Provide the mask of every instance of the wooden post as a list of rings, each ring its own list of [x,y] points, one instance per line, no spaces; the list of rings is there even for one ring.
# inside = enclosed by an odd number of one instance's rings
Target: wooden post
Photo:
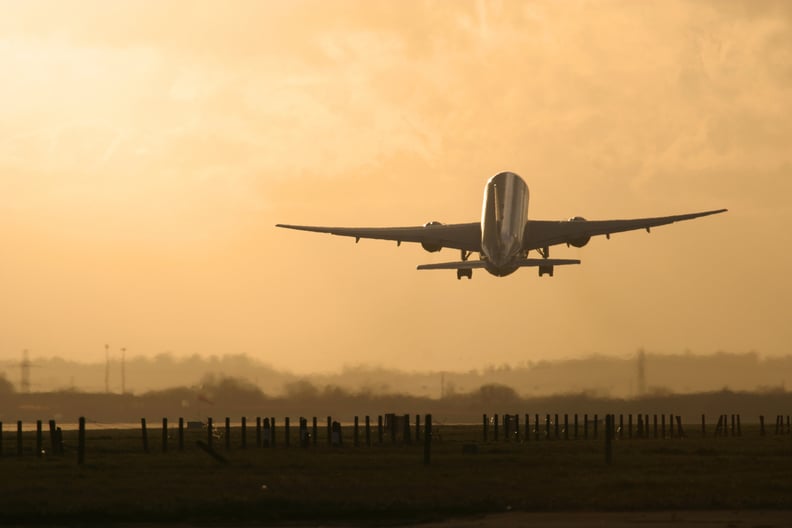
[[[530,440],[530,416],[527,412],[524,416],[524,439],[526,442]]]
[[[23,444],[22,425],[22,421],[18,419],[17,424],[17,456],[21,457],[23,453]]]
[[[653,434],[654,438],[658,438],[658,419],[656,414],[654,414],[653,417]]]
[[[550,433],[551,427],[551,421],[550,414],[546,414],[545,419],[545,439],[549,441],[551,437]]]
[[[318,426],[317,422],[317,418],[315,415],[312,419],[312,441],[313,447],[317,447]]]
[[[148,441],[146,422],[146,418],[141,418],[141,424],[142,440],[144,454],[149,452]]]
[[[559,439],[559,427],[560,429],[559,422],[559,416],[556,412],[556,414],[554,414],[554,426],[555,440]]]
[[[574,415],[574,439],[577,440],[578,438],[579,428],[578,415],[576,412]]]
[[[483,414],[482,417],[482,437],[484,443],[488,442],[488,419],[487,414]]]
[[[674,424],[675,416],[676,415],[672,414],[669,417],[669,433],[671,438],[674,438]]]
[[[327,426],[327,444],[330,445],[332,444],[332,421],[331,416],[327,416],[326,422]]]
[[[57,444],[58,452],[59,456],[64,454],[64,445],[61,427],[57,427],[56,430]]]
[[[424,464],[429,466],[431,459],[431,451],[432,429],[432,414],[427,414],[425,418],[424,450]]]
[[[628,414],[628,439],[632,439],[633,433],[633,416],[630,412],[630,414]]]
[[[493,440],[498,443],[499,437],[499,418],[498,414],[494,414],[493,419]]]
[[[241,447],[242,449],[246,449],[246,438],[247,428],[246,417],[242,415],[241,420]]]
[[[284,418],[284,426],[285,432],[284,436],[285,442],[285,446],[288,448],[290,445],[290,419],[288,416]]]
[[[504,440],[508,443],[510,440],[510,431],[511,419],[510,421],[511,416],[506,412],[503,416],[503,426]]]
[[[515,414],[514,417],[514,432],[515,440],[519,442],[520,440],[520,429],[519,418],[519,414]]]
[[[568,414],[564,414],[564,439],[567,440],[569,439],[569,431]]]
[[[299,441],[300,447],[304,448],[308,448],[310,444],[310,436],[309,438],[307,419],[303,417],[299,417]]]
[[[619,428],[618,426],[619,438],[621,439],[623,438],[624,422],[623,418],[623,414],[620,414],[619,417]]]
[[[534,426],[535,440],[539,441],[540,435],[540,431],[539,414],[535,412],[534,419]]]
[[[666,437],[666,418],[665,414],[661,414],[661,436],[664,440]]]
[[[736,434],[736,415],[732,413],[731,418],[731,436],[735,436]]]
[[[53,455],[57,455],[58,453],[57,443],[56,424],[55,420],[49,420],[49,427],[51,447],[51,451]]]
[[[183,452],[184,448],[184,418],[180,416],[178,424],[178,450]]]
[[[607,465],[610,465],[612,462],[612,454],[613,418],[611,414],[606,414],[605,419],[605,460]]]
[[[277,438],[276,431],[276,421],[275,417],[270,417],[271,435],[270,441],[270,445],[273,449],[274,448],[276,447],[277,440],[275,439]]]
[[[261,432],[261,417],[256,417],[256,445],[257,449],[262,447]]]
[[[421,438],[420,429],[421,423],[420,414],[416,414],[415,419],[415,440],[416,442],[420,442]]]
[[[83,465],[85,458],[85,417],[79,417],[78,434],[78,465]]]
[[[685,436],[681,420],[681,416],[678,415],[674,418],[676,418],[677,424],[677,431],[678,435],[680,438],[684,438]]]
[[[594,414],[593,421],[593,438],[598,438],[598,414]]]
[[[164,453],[168,451],[168,419],[164,416],[162,419],[162,452]]]
[[[358,416],[354,416],[353,437],[353,443],[354,447],[359,447],[359,418]]]
[[[588,414],[584,414],[584,439],[588,439]]]
[[[762,415],[759,416],[760,424],[760,434],[761,436],[765,436],[764,420],[764,416]]]
[[[403,418],[404,422],[403,440],[405,444],[410,444],[412,439],[411,435],[410,424],[410,414],[405,414]]]
[[[40,458],[42,455],[42,421],[37,419],[36,424],[36,456]]]
[[[366,447],[371,447],[371,435],[370,420],[370,416],[366,414],[365,419],[365,429]]]
[[[378,415],[378,445],[382,445],[384,441],[384,436],[383,419],[382,415]]]
[[[209,417],[208,419],[207,417],[207,445],[209,449],[212,449],[213,441],[213,418]]]
[[[224,435],[225,443],[225,449],[228,451],[231,447],[231,436],[230,417],[225,417],[225,431]]]

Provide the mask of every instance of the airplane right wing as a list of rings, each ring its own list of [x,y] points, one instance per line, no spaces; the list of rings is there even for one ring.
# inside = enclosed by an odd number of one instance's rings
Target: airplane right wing
[[[425,264],[417,266],[418,270],[474,269],[486,267],[486,262],[482,260],[470,260],[465,261]],[[579,264],[581,261],[577,259],[545,259],[522,259],[517,261],[516,264],[519,267],[529,267],[552,266]]]
[[[687,220],[720,213],[727,211],[727,208],[709,211],[672,216],[618,220],[591,221],[578,217],[565,221],[529,220],[524,233],[524,248],[528,250],[538,249],[565,243],[581,247],[587,243],[590,237],[600,235],[609,236],[614,233],[643,229],[665,225],[679,221]]]
[[[291,225],[287,224],[277,224],[276,227],[331,234],[341,236],[353,237],[358,241],[362,238],[370,239],[391,240],[398,243],[405,242],[421,243],[428,251],[437,251],[444,247],[458,249],[473,252],[481,252],[481,228],[479,222],[460,224],[444,224],[431,222],[423,226],[370,228],[327,227]]]

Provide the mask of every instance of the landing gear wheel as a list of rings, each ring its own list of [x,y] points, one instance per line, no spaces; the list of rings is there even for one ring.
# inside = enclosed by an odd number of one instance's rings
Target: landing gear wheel
[[[547,274],[551,277],[553,276],[554,268],[552,265],[542,266],[540,265],[538,268],[539,275],[540,277],[546,274]]]
[[[472,274],[473,270],[471,269],[457,269],[457,277],[460,281],[462,277],[467,277],[468,279],[472,279]]]

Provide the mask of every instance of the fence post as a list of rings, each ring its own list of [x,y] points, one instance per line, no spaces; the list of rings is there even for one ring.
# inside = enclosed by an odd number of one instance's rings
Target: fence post
[[[685,435],[681,420],[681,416],[677,414],[676,418],[677,424],[677,431],[679,438],[683,438],[687,435]]]
[[[178,434],[178,447],[179,451],[184,451],[184,421],[183,417],[179,417]]]
[[[247,426],[246,417],[242,415],[241,420],[241,447],[242,449],[246,449],[246,443]]]
[[[212,449],[213,439],[213,418],[209,417],[208,419],[207,417],[207,446],[211,449]]]
[[[612,461],[612,440],[613,418],[611,414],[606,414],[605,419],[605,460],[607,465],[610,465]]]
[[[584,414],[584,439],[588,439],[588,413]]]
[[[662,413],[661,418],[661,436],[664,440],[666,437],[666,415]]]
[[[578,415],[576,412],[574,415],[574,439],[577,440],[578,438],[579,426],[578,419]]]
[[[226,417],[225,420],[225,432],[224,437],[225,435],[224,441],[225,439],[225,448],[226,450],[230,450],[231,446],[231,436],[230,417]]]
[[[509,443],[510,440],[511,420],[511,416],[506,412],[503,416],[503,430],[504,440]]]
[[[482,432],[483,442],[488,442],[488,419],[487,414],[483,414],[482,417]]]
[[[761,436],[765,436],[764,420],[764,416],[762,415],[759,416],[760,424],[760,434]]]
[[[145,453],[149,453],[148,442],[147,429],[146,424],[146,420],[145,418],[141,418],[141,426],[142,438],[143,450]]]
[[[628,439],[632,439],[633,433],[633,416],[631,412],[629,415],[628,413]]]
[[[493,419],[493,440],[498,443],[499,437],[499,418],[498,414],[494,414]]]
[[[551,427],[551,421],[550,414],[546,414],[545,419],[545,439],[549,441],[551,437],[550,433]]]
[[[353,439],[353,443],[354,447],[359,447],[359,418],[358,416],[354,416]]]
[[[285,446],[288,448],[290,445],[290,419],[288,416],[284,418],[284,427],[285,431],[284,435],[285,441]]]
[[[535,429],[534,427],[535,439],[538,441],[540,437],[540,431],[539,414],[535,413],[534,417],[534,421]]]
[[[262,445],[261,434],[261,417],[259,416],[260,417],[256,417],[256,447],[261,449]]]
[[[330,445],[332,444],[332,421],[331,416],[327,416],[326,422],[327,426],[327,444]]]
[[[425,418],[424,448],[424,464],[429,466],[431,457],[432,426],[432,414],[427,414]]]
[[[524,422],[525,420],[524,429],[524,439],[526,442],[530,440],[530,416],[527,412],[524,416]]]
[[[415,441],[419,443],[421,439],[420,434],[420,424],[421,426],[420,414],[416,414],[415,419]]]
[[[383,423],[383,419],[382,415],[378,415],[378,423],[377,428],[378,428],[377,432],[378,436],[378,444],[382,445],[384,441],[383,437],[384,435]]]
[[[17,424],[17,456],[21,457],[23,453],[23,446],[22,425],[22,421],[18,419]]]
[[[594,414],[593,421],[593,436],[595,439],[598,438],[598,414]]]
[[[313,447],[317,447],[317,440],[318,430],[317,417],[313,415],[312,420],[312,441]]]
[[[79,417],[78,442],[78,465],[83,465],[85,457],[85,417]]]
[[[515,440],[519,442],[520,440],[520,428],[519,417],[519,413],[514,415],[514,432]]]
[[[42,455],[42,421],[37,419],[36,424],[36,456],[40,458]]]
[[[656,414],[654,414],[653,417],[653,434],[654,438],[658,438],[658,419]]]
[[[271,433],[270,444],[272,448],[276,447],[277,440],[276,429],[276,421],[275,417],[270,417]]]
[[[162,417],[162,453],[167,452],[168,448],[168,421],[167,417]]]
[[[403,442],[406,444],[410,444],[412,439],[411,435],[410,424],[410,414],[405,414],[403,419],[404,421]]]
[[[619,414],[619,425],[618,429],[619,433],[619,438],[621,439],[623,438],[624,422],[623,418],[623,414]]]
[[[365,429],[366,447],[371,447],[371,437],[370,420],[370,416],[366,414],[365,419]]]

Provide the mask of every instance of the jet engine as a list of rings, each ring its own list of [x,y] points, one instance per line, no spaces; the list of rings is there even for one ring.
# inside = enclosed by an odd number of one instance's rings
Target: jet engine
[[[578,248],[584,247],[589,241],[591,237],[589,236],[585,236],[570,240],[569,239],[568,244]],[[584,222],[587,220],[581,216],[574,216],[567,221],[572,222]]]
[[[438,244],[433,244],[425,242],[422,242],[421,245],[426,252],[437,252],[442,249],[442,245]],[[435,226],[444,225],[440,222],[436,221],[431,221],[424,224],[423,228],[431,228],[431,226]]]

